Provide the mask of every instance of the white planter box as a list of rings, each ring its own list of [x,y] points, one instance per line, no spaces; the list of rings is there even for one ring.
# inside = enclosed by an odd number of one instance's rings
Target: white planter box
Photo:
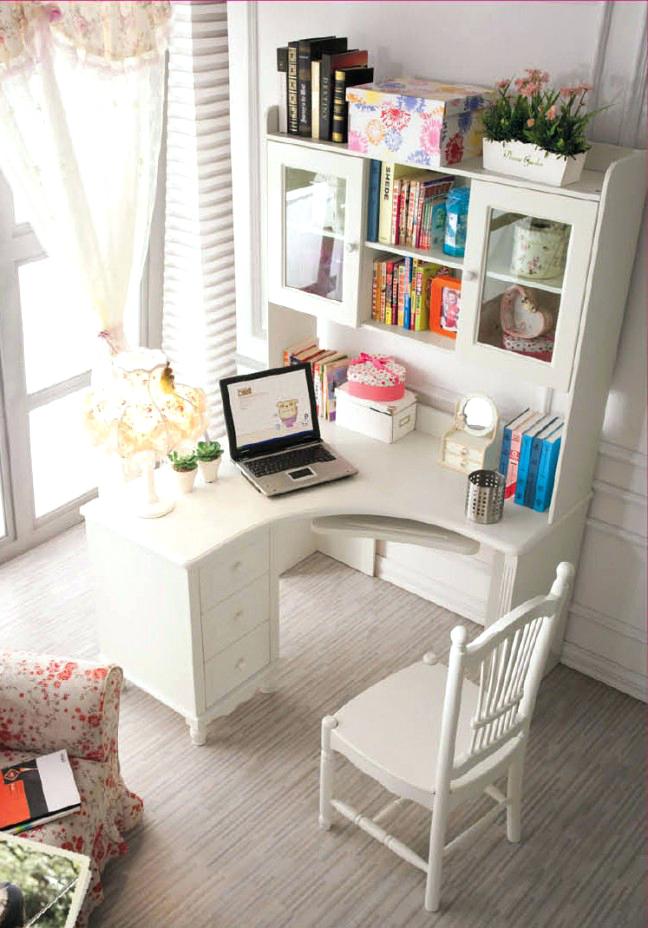
[[[488,170],[555,186],[566,186],[579,180],[584,167],[586,152],[572,157],[564,158],[544,150],[534,145],[517,141],[501,142],[483,139],[483,167]]]
[[[355,397],[348,392],[348,385],[344,384],[336,389],[336,425],[361,433],[369,437],[388,443],[393,443],[413,430],[415,426],[417,401],[414,394],[406,390],[404,396],[399,400],[391,402],[381,402]]]

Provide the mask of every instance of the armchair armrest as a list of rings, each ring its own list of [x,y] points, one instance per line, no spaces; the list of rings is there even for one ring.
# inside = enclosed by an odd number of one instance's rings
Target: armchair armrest
[[[38,755],[66,748],[70,756],[105,762],[116,748],[120,697],[123,674],[120,667],[17,651],[2,651],[0,655],[0,745],[10,749],[30,751]]]

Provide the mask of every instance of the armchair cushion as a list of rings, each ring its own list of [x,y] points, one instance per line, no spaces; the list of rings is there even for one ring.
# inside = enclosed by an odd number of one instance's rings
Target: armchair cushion
[[[0,768],[56,750],[67,749],[81,799],[79,811],[25,832],[25,837],[86,854],[91,857],[91,882],[76,928],[85,927],[90,912],[103,898],[101,873],[108,860],[127,851],[123,835],[139,822],[143,808],[142,800],[125,786],[120,771],[117,747],[119,705],[123,673],[118,667],[19,652],[0,652]]]
[[[122,670],[115,666],[101,666],[89,662],[34,655],[24,652],[0,652],[0,745],[6,748],[31,751],[41,754],[66,748],[69,755],[90,760],[105,761],[112,750],[116,750],[120,691],[123,678]]]

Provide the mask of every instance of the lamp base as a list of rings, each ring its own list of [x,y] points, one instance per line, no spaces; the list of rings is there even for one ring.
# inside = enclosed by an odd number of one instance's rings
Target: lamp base
[[[168,499],[164,500],[157,500],[154,502],[150,502],[143,500],[138,500],[134,508],[134,514],[141,518],[159,518],[169,513],[175,508],[175,504],[173,500]]]

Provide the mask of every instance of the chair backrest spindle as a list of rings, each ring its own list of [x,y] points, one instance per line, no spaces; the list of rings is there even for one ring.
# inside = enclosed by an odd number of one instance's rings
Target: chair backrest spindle
[[[487,629],[474,641],[466,646],[466,631],[461,625],[453,629],[441,734],[441,749],[439,753],[437,771],[437,789],[448,788],[452,780],[463,776],[516,739],[527,735],[542,674],[548,657],[555,628],[565,606],[570,590],[574,572],[572,565],[561,563],[549,594],[531,600],[501,618]],[[456,756],[456,737],[464,679],[467,670],[476,670],[480,681],[477,705],[471,720],[472,732],[469,745],[462,745],[463,752]]]

